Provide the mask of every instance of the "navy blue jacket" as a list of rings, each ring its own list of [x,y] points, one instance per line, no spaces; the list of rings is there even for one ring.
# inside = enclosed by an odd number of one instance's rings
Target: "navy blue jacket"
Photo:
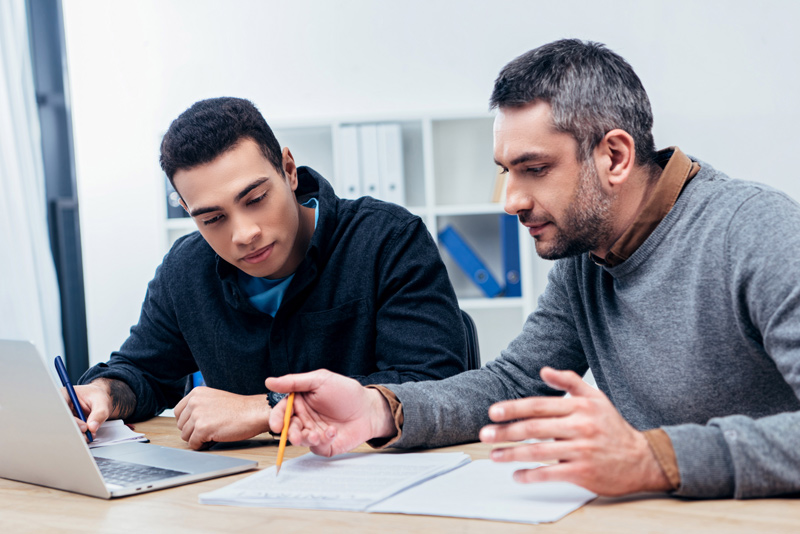
[[[185,376],[200,369],[208,386],[244,395],[266,393],[265,378],[325,368],[354,378],[363,384],[397,383],[445,378],[466,370],[466,337],[457,301],[437,248],[421,219],[398,206],[366,197],[355,200],[338,199],[329,183],[312,169],[300,167],[296,194],[301,203],[314,196],[320,199],[319,220],[303,262],[299,266],[274,318],[255,309],[237,284],[236,268],[219,258],[197,231],[176,241],[149,284],[139,320],[120,349],[112,354],[109,362],[91,367],[79,380],[85,384],[100,376],[126,381],[138,398],[132,421],[149,418],[174,405],[182,395]]]

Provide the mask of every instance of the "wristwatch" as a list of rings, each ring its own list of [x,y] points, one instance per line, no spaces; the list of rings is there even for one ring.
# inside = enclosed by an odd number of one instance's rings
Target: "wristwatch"
[[[270,407],[273,408],[288,394],[284,393],[280,393],[268,391],[267,397],[267,401]]]

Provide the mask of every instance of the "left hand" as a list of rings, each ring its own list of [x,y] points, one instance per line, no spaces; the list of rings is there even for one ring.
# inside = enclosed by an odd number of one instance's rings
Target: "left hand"
[[[571,397],[533,397],[497,403],[489,408],[490,420],[504,424],[488,425],[480,431],[481,442],[492,443],[537,439],[550,441],[495,448],[491,454],[491,460],[501,462],[521,461],[558,462],[552,465],[515,472],[514,478],[517,482],[528,483],[552,481],[564,481],[576,484],[600,495],[615,496],[642,491],[668,491],[671,486],[656,459],[645,437],[624,420],[605,394],[586,383],[573,371],[559,371],[546,367],[541,370],[541,377],[550,387],[570,393]]]
[[[178,428],[181,432],[181,436],[192,449],[198,450],[216,442],[227,442],[248,439],[269,430],[269,420],[270,410],[265,395],[243,396],[212,388],[201,386],[195,388],[177,404],[174,410]]]

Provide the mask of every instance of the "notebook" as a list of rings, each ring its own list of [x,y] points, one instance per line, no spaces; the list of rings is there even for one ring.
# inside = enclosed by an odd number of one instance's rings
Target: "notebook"
[[[33,345],[26,341],[0,340],[0,452],[0,477],[108,499],[176,486],[256,468],[258,462],[233,458],[211,453],[185,450],[138,442],[125,443],[90,449],[60,391],[60,385]]]

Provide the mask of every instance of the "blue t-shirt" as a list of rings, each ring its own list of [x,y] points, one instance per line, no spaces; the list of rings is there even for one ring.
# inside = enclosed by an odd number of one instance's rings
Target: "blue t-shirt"
[[[285,292],[292,280],[294,273],[282,279],[273,279],[253,277],[240,270],[239,269],[238,276],[239,285],[248,297],[252,305],[261,312],[274,316],[280,305]],[[316,230],[319,213],[319,203],[316,198],[312,198],[302,205],[308,207],[313,207],[315,211],[315,218],[314,222]]]

